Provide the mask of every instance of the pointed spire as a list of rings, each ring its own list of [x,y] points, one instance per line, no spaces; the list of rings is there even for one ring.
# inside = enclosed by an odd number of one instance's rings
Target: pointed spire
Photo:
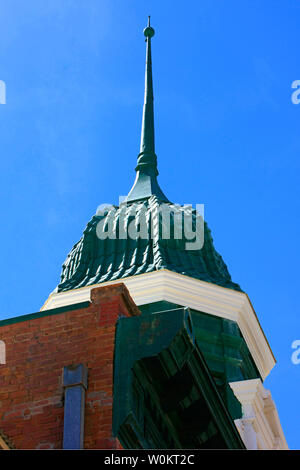
[[[127,202],[144,199],[154,195],[164,202],[169,202],[161,190],[159,186],[156,178],[158,174],[157,165],[157,157],[155,153],[154,122],[153,89],[152,68],[151,45],[151,39],[155,33],[154,29],[150,25],[150,17],[149,15],[147,27],[143,31],[146,38],[146,59],[145,82],[145,89],[143,113],[140,149],[137,162],[136,171],[137,173],[135,182],[129,194],[126,199]]]
[[[143,113],[142,126],[140,150],[140,153],[138,157],[138,164],[136,169],[142,169],[144,165],[152,167],[156,175],[158,174],[157,167],[157,159],[155,153],[154,127],[153,90],[152,68],[151,47],[151,39],[155,34],[154,30],[150,25],[150,15],[148,18],[148,25],[144,30],[144,34],[146,38],[146,58],[145,81],[145,89]]]

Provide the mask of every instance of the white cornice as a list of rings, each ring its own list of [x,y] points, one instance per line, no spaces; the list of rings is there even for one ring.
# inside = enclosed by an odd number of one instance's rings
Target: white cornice
[[[266,390],[262,384],[260,379],[252,379],[243,381],[231,382],[230,385],[236,397],[241,402],[243,415],[240,420],[236,420],[236,425],[248,449],[287,450],[288,447],[280,422],[276,407],[269,390]]]
[[[73,304],[90,300],[90,292],[92,288],[120,283],[124,283],[128,289],[136,305],[143,305],[163,300],[185,306],[200,311],[237,322],[240,329],[263,380],[264,380],[275,364],[275,360],[248,296],[244,293],[199,280],[164,269],[157,271],[84,287],[69,291],[51,294],[41,309],[46,310]]]

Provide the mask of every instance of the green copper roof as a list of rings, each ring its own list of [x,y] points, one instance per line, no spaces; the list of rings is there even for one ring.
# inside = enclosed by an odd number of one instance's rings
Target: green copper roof
[[[162,269],[166,269],[229,288],[241,290],[237,284],[233,283],[224,261],[214,248],[210,231],[205,222],[202,234],[205,244],[197,249],[187,249],[187,245],[190,241],[189,234],[183,230],[182,236],[178,238],[177,222],[187,216],[192,221],[191,230],[196,233],[199,216],[195,210],[173,204],[169,201],[160,188],[157,181],[157,158],[155,153],[154,136],[153,94],[151,48],[151,38],[154,34],[154,30],[150,25],[150,18],[144,32],[146,39],[146,61],[145,90],[140,151],[136,171],[136,180],[124,203],[120,207],[110,206],[104,213],[95,215],[88,224],[81,238],[68,255],[62,269],[61,281],[56,290],[63,291]],[[170,212],[169,236],[165,237],[166,223],[159,209],[164,205]]]
[[[134,204],[124,204],[119,207],[110,207],[105,215],[95,215],[88,224],[80,240],[73,248],[69,254],[63,266],[61,280],[57,290],[63,291],[103,282],[154,271],[165,268],[175,272],[230,288],[240,290],[239,286],[233,283],[226,266],[221,257],[214,248],[213,242],[209,228],[204,223],[204,244],[203,248],[195,250],[186,249],[186,243],[191,241],[183,234],[182,239],[176,239],[174,235],[174,222],[179,215],[182,219],[186,215],[191,217],[194,232],[197,214],[195,210],[169,203],[167,205],[170,209],[170,238],[163,237],[164,220],[160,212],[161,202],[156,196],[152,196],[145,201]],[[145,239],[140,236],[121,238],[123,233],[138,231],[140,227],[144,227]],[[114,238],[106,237],[108,230],[112,231]]]

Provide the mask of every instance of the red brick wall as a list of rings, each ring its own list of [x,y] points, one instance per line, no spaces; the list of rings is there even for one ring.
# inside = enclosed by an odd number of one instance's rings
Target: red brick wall
[[[58,449],[62,447],[64,410],[63,403],[62,370],[65,365],[84,363],[88,369],[88,389],[86,393],[85,416],[85,448],[91,449],[110,448],[120,448],[120,444],[112,435],[113,377],[113,367],[115,332],[116,323],[119,315],[129,316],[140,314],[123,283],[118,285],[96,288],[91,291],[91,303],[89,307],[11,324],[0,327],[0,339],[6,342],[6,365],[0,365],[0,428],[12,441],[17,449],[40,449],[51,448]]]

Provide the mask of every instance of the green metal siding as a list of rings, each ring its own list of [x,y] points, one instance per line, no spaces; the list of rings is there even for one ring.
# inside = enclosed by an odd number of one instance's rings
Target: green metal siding
[[[230,382],[257,378],[261,378],[257,368],[238,326],[235,322],[191,309],[190,309],[197,344],[203,355],[217,386],[219,391],[227,405],[233,419],[239,418],[241,413],[240,405],[233,393],[229,385]],[[138,307],[143,315],[148,314],[171,310],[171,309],[183,307],[166,301],[162,301]]]
[[[116,339],[114,377],[113,431],[125,448],[167,448],[171,449],[190,448],[244,448],[226,404],[219,391],[196,341],[191,314],[186,307],[173,310],[127,318],[121,318],[117,324]]]

